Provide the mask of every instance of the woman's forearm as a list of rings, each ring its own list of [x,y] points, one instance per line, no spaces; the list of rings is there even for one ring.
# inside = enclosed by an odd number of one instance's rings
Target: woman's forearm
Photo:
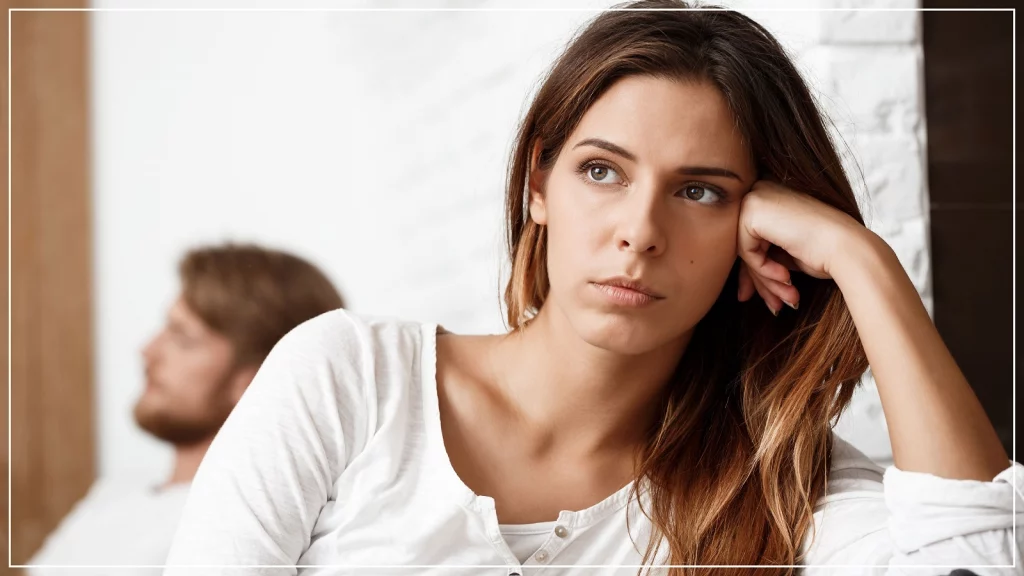
[[[843,294],[866,352],[877,386],[888,426],[895,465],[902,470],[929,473],[946,478],[988,481],[1008,466],[1008,458],[982,406],[936,330],[915,288],[892,250],[880,237],[866,230],[847,244],[830,272]]]

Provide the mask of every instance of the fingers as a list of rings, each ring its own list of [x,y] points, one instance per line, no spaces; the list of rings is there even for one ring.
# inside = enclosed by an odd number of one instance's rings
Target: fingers
[[[797,310],[799,304],[799,293],[796,288],[790,285],[783,284],[777,281],[752,275],[751,279],[758,293],[774,315],[778,315],[784,305]]]
[[[755,270],[760,277],[771,280],[784,285],[791,285],[790,271],[786,266],[770,258],[765,257],[759,268]]]
[[[767,251],[767,257],[772,260],[779,263],[791,271],[800,269],[795,259],[784,250],[773,244]]]
[[[759,294],[770,310],[774,315],[778,315],[784,305],[798,309],[800,296],[798,290],[790,284],[786,284],[770,278],[766,278],[750,271],[745,261],[740,266],[738,277],[738,300],[744,302],[750,299],[755,293]]]
[[[740,248],[737,253],[753,274],[785,284],[791,283],[790,270],[785,264],[773,258],[772,255],[785,256],[789,256],[766,241],[757,239],[748,234],[740,234]],[[792,263],[791,257],[788,263]]]

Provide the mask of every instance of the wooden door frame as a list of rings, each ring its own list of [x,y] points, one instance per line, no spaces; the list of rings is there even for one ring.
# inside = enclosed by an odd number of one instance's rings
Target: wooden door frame
[[[3,451],[11,473],[10,504],[4,499],[4,511],[10,513],[11,547],[8,560],[15,566],[26,563],[51,530],[89,488],[95,476],[93,365],[92,228],[88,106],[88,12],[8,12],[12,8],[85,8],[85,0],[56,2],[4,0],[4,15],[10,17],[10,126],[5,109],[4,122],[10,133],[9,186],[8,190],[10,246],[6,238],[0,242],[5,264],[9,254],[10,309],[4,307],[4,318],[10,322],[10,412],[10,453]],[[9,90],[5,76],[3,97],[6,104]]]

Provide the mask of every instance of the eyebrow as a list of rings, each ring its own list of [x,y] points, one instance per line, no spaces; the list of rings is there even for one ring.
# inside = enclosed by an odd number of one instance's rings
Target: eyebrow
[[[682,166],[674,170],[680,174],[694,176],[718,176],[731,178],[742,182],[742,178],[734,172],[727,169],[717,167],[697,166]],[[584,146],[590,146],[600,148],[620,156],[632,162],[636,162],[636,156],[627,150],[611,142],[597,138],[587,138],[577,143],[572,149]]]

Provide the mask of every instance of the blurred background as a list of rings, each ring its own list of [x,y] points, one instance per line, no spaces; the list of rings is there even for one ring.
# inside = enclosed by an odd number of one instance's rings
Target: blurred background
[[[2,252],[10,255],[10,401],[11,561],[22,564],[97,477],[152,481],[167,476],[170,449],[138,429],[130,413],[143,382],[140,348],[159,327],[179,287],[174,264],[190,246],[228,240],[254,242],[295,252],[325,270],[355,312],[441,323],[455,332],[504,331],[500,292],[507,274],[502,246],[503,179],[514,128],[544,70],[579,25],[612,2],[561,0],[557,2],[467,1],[292,2],[248,1],[190,2],[119,1],[9,2],[5,8],[74,8],[78,11],[10,10],[10,242]],[[851,8],[945,8],[966,4],[928,0],[721,1],[745,12],[769,28],[791,50],[835,125],[870,226],[892,245],[1010,452],[1013,441],[1013,13],[847,10]],[[837,431],[882,465],[891,463],[887,429],[869,373]]]

